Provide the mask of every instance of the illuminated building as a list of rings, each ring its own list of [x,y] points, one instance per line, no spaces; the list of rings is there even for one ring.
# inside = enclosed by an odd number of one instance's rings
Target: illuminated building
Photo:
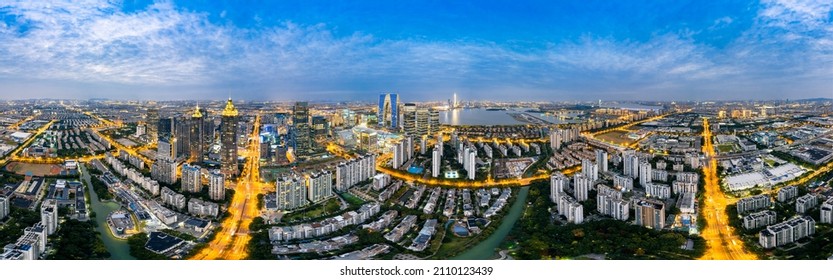
[[[202,188],[201,178],[200,174],[202,169],[199,166],[186,164],[182,164],[181,173],[181,181],[182,191],[197,193],[201,192]]]
[[[381,94],[379,98],[377,117],[378,125],[386,128],[397,129],[399,126],[399,99],[397,94],[391,93],[386,94]]]
[[[224,200],[225,198],[225,179],[223,175],[218,170],[214,170],[209,173],[209,195],[210,199],[217,201]]]
[[[230,177],[238,175],[237,156],[237,151],[238,111],[233,104],[231,98],[229,98],[221,115],[222,116],[221,129],[221,170],[223,174]]]

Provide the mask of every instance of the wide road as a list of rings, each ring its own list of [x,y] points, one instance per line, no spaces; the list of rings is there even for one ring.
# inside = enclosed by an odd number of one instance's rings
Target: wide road
[[[703,129],[704,145],[701,147],[708,160],[707,164],[703,167],[705,184],[705,202],[700,207],[707,224],[700,235],[707,241],[708,249],[701,259],[714,260],[749,260],[756,259],[757,256],[748,252],[744,249],[743,244],[729,224],[726,208],[728,203],[727,198],[720,188],[717,170],[717,162],[712,141],[712,135],[709,127],[708,118],[703,118]]]
[[[245,259],[248,255],[246,249],[250,238],[248,229],[252,219],[258,216],[257,197],[262,191],[264,184],[260,182],[259,173],[259,164],[260,146],[259,139],[260,115],[255,118],[254,127],[247,148],[241,155],[246,157],[247,161],[234,188],[235,192],[228,210],[231,215],[221,222],[222,228],[206,247],[190,259],[225,259],[234,260]]]

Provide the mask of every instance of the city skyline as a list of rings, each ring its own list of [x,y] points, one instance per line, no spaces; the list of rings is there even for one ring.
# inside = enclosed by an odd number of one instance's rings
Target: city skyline
[[[389,3],[384,6],[368,3],[276,3],[253,5],[136,1],[117,3],[90,1],[83,3],[2,3],[0,9],[0,99],[38,98],[187,99],[225,99],[231,93],[235,100],[347,100],[372,101],[381,93],[399,93],[407,101],[447,100],[454,91],[464,100],[522,100],[537,101],[570,100],[702,100],[795,99],[829,97],[833,82],[833,32],[830,28],[833,4],[812,1],[747,1],[714,3],[707,7],[691,2],[669,4],[641,3],[531,3],[504,8],[494,3]]]

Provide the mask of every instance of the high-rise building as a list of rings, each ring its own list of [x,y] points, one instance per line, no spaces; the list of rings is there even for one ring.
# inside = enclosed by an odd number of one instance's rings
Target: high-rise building
[[[308,204],[306,192],[305,179],[292,175],[291,176],[279,178],[276,183],[276,194],[277,208],[280,210],[290,210],[302,207]]]
[[[189,162],[202,163],[202,158],[205,152],[205,143],[204,130],[205,126],[203,122],[203,116],[199,106],[197,106],[191,116],[189,128],[190,128],[189,137]]]
[[[157,159],[151,166],[151,178],[160,182],[168,184],[173,184],[176,182],[177,168],[177,162],[169,158],[162,157]]]
[[[418,126],[418,122],[417,107],[415,103],[404,103],[402,106],[402,112],[403,118],[402,120],[403,130],[406,135],[418,135],[417,126]]]
[[[40,214],[41,214],[41,222],[46,230],[47,235],[53,235],[57,230],[59,225],[58,222],[58,209],[56,201],[53,199],[47,199],[42,202]]]
[[[622,191],[629,191],[633,190],[633,179],[630,177],[625,176],[616,174],[613,179],[613,186],[618,189]]]
[[[660,230],[665,227],[665,207],[664,203],[658,201],[646,199],[640,199],[635,202],[635,224],[653,229]]]
[[[475,149],[469,149],[466,153],[466,158],[464,166],[468,175],[468,179],[470,180],[474,180],[475,176],[477,173],[477,168],[476,170],[477,165],[476,160],[477,162],[477,150]]]
[[[424,135],[420,137],[420,154],[425,155],[427,151],[427,135]]]
[[[820,223],[824,223],[829,224],[833,223],[833,198],[830,198],[823,203],[822,204],[820,208]]]
[[[585,176],[586,177],[592,181],[595,181],[599,179],[598,173],[599,169],[597,164],[588,159],[583,159],[582,162],[582,169],[581,171]]]
[[[671,187],[665,184],[662,184],[649,182],[642,186],[646,189],[645,190],[647,195],[660,199],[668,199],[671,195]]]
[[[618,220],[625,221],[629,219],[630,211],[630,204],[628,200],[623,200],[620,192],[608,187],[600,187],[597,196],[597,211],[604,215],[610,216]]]
[[[201,192],[202,188],[201,176],[201,169],[199,166],[186,164],[182,164],[181,173],[181,181],[182,191],[197,193]]]
[[[623,160],[623,174],[632,178],[637,178],[639,175],[639,158],[636,156],[635,151],[631,150],[624,151],[622,156]]]
[[[209,195],[210,199],[217,201],[224,200],[225,198],[225,178],[221,172],[214,170],[209,173]]]
[[[4,196],[0,196],[0,220],[3,220],[10,212],[10,199]]]
[[[306,156],[312,153],[312,142],[309,107],[308,102],[296,102],[293,108],[293,113],[292,117],[293,125],[292,130],[294,137],[294,151],[296,156]]]
[[[378,125],[386,128],[397,129],[399,126],[399,99],[397,94],[391,93],[386,94],[381,94],[379,99],[377,115]]]
[[[231,98],[229,98],[221,115],[222,116],[221,129],[221,172],[228,177],[234,176],[238,175],[237,152],[238,111],[233,104]]]
[[[429,109],[428,112],[428,130],[426,134],[428,134],[432,135],[439,132],[440,130],[439,112],[438,111],[433,109]]]
[[[558,211],[560,215],[566,217],[568,222],[578,224],[582,223],[584,218],[583,207],[577,200],[566,194],[561,194],[559,200],[558,207]]]
[[[376,158],[376,154],[366,154],[339,164],[336,166],[336,190],[341,191],[345,191],[350,187],[362,181],[369,179],[375,175]]]
[[[311,134],[314,136],[311,138],[324,138],[328,136],[330,132],[330,124],[325,116],[312,116],[311,121]]]
[[[151,107],[153,108],[148,108],[145,122],[147,125],[146,132],[150,141],[158,141],[158,134],[159,112],[157,108]]]
[[[578,173],[573,175],[573,185],[575,198],[579,201],[584,201],[588,199],[588,194],[592,186],[593,181],[591,179],[580,173]]]
[[[596,164],[598,165],[599,171],[603,172],[607,172],[608,170],[608,154],[605,150],[597,149],[596,152]]]
[[[569,179],[560,172],[554,171],[551,176],[550,181],[551,185],[550,192],[550,198],[553,203],[558,204],[560,201],[560,196],[565,190],[569,185]]]
[[[157,159],[161,158],[165,158],[171,160],[176,159],[177,148],[176,150],[177,141],[175,137],[167,137],[167,136],[163,138],[159,137],[157,145]]]
[[[440,150],[436,145],[432,152],[432,176],[435,178],[439,176],[440,175],[441,163],[441,159]]]
[[[329,198],[333,196],[332,187],[332,173],[326,170],[322,170],[319,172],[310,174],[306,177],[307,183],[307,197],[310,202],[315,203],[322,201]]]
[[[650,163],[646,160],[643,160],[639,162],[639,180],[640,184],[643,188],[649,183],[652,181],[652,167]]]

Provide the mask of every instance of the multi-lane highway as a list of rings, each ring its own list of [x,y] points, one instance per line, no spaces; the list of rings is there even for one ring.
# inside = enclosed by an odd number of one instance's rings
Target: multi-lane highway
[[[701,259],[722,260],[746,260],[757,259],[756,255],[750,253],[745,250],[743,243],[731,227],[726,212],[726,208],[729,203],[725,195],[720,188],[717,172],[717,162],[714,156],[715,154],[714,147],[712,141],[712,136],[707,118],[703,118],[703,131],[702,135],[704,138],[703,153],[706,155],[708,162],[703,168],[705,185],[705,198],[704,205],[700,205],[700,210],[703,211],[703,216],[706,220],[707,224],[700,235],[707,241],[708,249]]]
[[[221,222],[222,229],[206,247],[191,258],[208,260],[215,259],[245,259],[248,255],[246,250],[250,237],[248,229],[252,219],[258,216],[257,201],[257,195],[261,193],[264,186],[259,177],[259,161],[260,147],[259,138],[260,116],[256,116],[251,136],[245,152],[240,153],[248,159],[234,188],[235,192],[228,210],[231,215]]]

